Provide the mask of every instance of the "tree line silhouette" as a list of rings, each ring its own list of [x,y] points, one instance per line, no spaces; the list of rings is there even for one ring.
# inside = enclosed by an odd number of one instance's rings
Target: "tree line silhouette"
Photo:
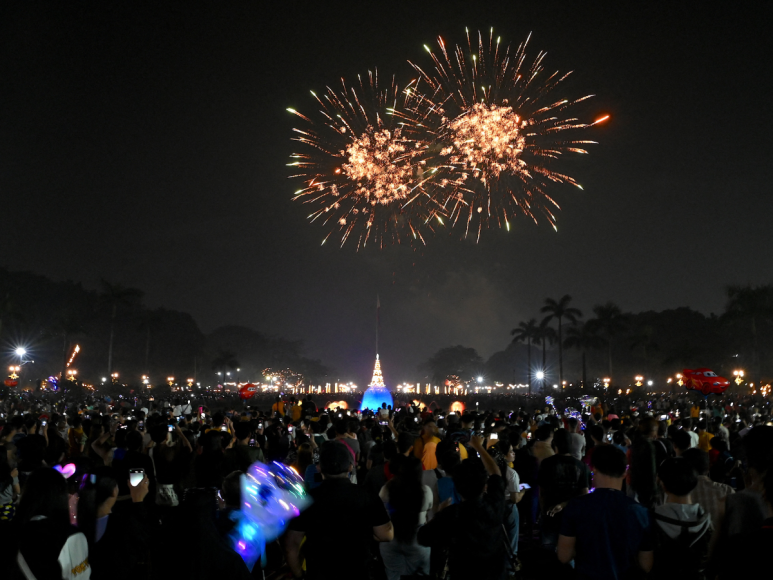
[[[67,363],[77,343],[82,349],[69,369],[77,369],[77,377],[95,385],[117,372],[121,383],[140,384],[142,375],[148,375],[152,383],[161,384],[171,375],[182,385],[190,378],[204,384],[215,384],[230,372],[232,381],[239,375],[241,379],[260,380],[264,368],[290,368],[316,382],[324,379],[330,371],[321,362],[304,356],[302,342],[264,333],[241,326],[224,326],[208,334],[202,332],[190,314],[164,308],[149,308],[143,305],[143,291],[104,281],[98,291],[85,289],[80,283],[58,282],[28,272],[11,272],[0,267],[0,359],[7,363],[19,362],[13,350],[22,345],[28,352],[22,374],[24,385],[51,376],[67,376]]]
[[[592,307],[593,316],[585,319],[581,310],[572,305],[572,297],[567,294],[557,299],[547,298],[538,313],[542,316],[520,321],[511,332],[511,345],[484,361],[474,348],[459,345],[441,349],[418,367],[432,380],[440,382],[450,375],[473,382],[482,374],[488,384],[497,381],[543,387],[549,384],[561,384],[566,381],[588,385],[610,378],[613,384],[630,384],[635,375],[642,375],[660,385],[685,368],[708,367],[731,378],[734,369],[743,369],[749,381],[769,382],[773,375],[773,285],[735,285],[726,287],[726,305],[723,313],[706,315],[688,307],[628,314],[612,301]],[[541,361],[534,358],[533,347],[540,347]],[[568,353],[571,357],[567,366],[565,357]]]

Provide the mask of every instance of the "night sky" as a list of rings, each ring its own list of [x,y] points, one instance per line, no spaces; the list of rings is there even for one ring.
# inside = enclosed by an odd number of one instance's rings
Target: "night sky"
[[[690,306],[707,313],[722,311],[727,283],[773,283],[771,134],[773,127],[770,9],[756,3],[611,2],[363,2],[353,11],[350,3],[320,2],[103,3],[5,3],[0,10],[0,190],[3,212],[0,265],[79,282],[96,290],[100,278],[145,290],[146,304],[191,312],[206,333],[223,324],[239,324],[306,342],[306,354],[337,368],[341,377],[366,382],[373,362],[376,294],[381,296],[381,351],[387,383],[416,378],[415,366],[439,348],[456,344],[475,347],[485,357],[506,346],[518,321],[536,316],[544,298],[569,294],[588,315],[593,305],[613,299],[625,312]],[[530,55],[546,49],[548,70],[574,70],[570,95],[597,94],[583,110],[588,120],[609,113],[612,120],[592,131],[592,153],[565,166],[585,190],[561,185],[551,191],[559,202],[558,231],[520,218],[511,232],[487,230],[480,243],[441,233],[425,248],[393,247],[355,251],[355,245],[320,244],[327,231],[306,222],[307,209],[290,198],[298,183],[287,180],[291,130],[297,120],[285,110],[316,111],[310,92],[376,67],[382,75],[394,72],[404,84],[413,76],[406,59],[430,63],[422,44],[433,45],[437,35],[461,43],[465,29],[494,29],[504,42],[519,42],[532,31]]]

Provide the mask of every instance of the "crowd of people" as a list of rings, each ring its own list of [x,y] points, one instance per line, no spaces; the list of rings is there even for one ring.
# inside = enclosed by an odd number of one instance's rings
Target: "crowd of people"
[[[367,411],[320,407],[310,395],[241,402],[237,400],[76,401],[12,396],[0,402],[0,557],[3,579],[169,578],[268,577],[364,579],[557,577],[612,580],[630,578],[724,579],[739,574],[739,563],[764,559],[764,544],[773,539],[773,431],[768,405],[720,398],[650,396],[647,400],[590,399],[578,410],[551,398],[479,399],[472,410],[455,413],[406,401]],[[241,503],[241,477],[255,461],[286,463],[300,475],[312,502],[264,552],[251,570],[230,541]]]

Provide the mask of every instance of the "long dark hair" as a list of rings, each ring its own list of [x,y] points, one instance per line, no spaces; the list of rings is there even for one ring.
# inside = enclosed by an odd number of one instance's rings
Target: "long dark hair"
[[[0,490],[3,490],[14,482],[11,474],[11,469],[7,459],[7,450],[4,445],[0,445]]]
[[[506,459],[507,455],[514,446],[509,439],[501,439],[492,447],[494,458],[500,469],[503,478],[507,472],[508,465]]]
[[[85,535],[90,545],[96,542],[96,531],[97,511],[100,505],[113,495],[117,486],[117,481],[111,468],[99,468],[93,473],[85,474],[79,493],[77,509],[77,526]]]
[[[299,473],[303,478],[307,467],[313,463],[313,455],[310,443],[304,442],[299,445],[297,455],[297,461],[299,468]]]
[[[421,461],[417,457],[398,454],[390,460],[390,469],[395,477],[387,483],[387,487],[391,520],[394,526],[395,539],[402,542],[409,543],[414,540],[418,528],[419,518],[424,496],[424,491],[421,479],[422,473]]]
[[[14,521],[24,525],[36,516],[42,516],[62,524],[69,525],[69,497],[67,491],[67,482],[64,476],[53,468],[42,467],[33,471],[27,479],[24,487]]]

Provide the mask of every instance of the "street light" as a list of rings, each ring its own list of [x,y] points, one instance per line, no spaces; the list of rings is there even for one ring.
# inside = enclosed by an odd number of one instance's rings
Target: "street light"
[[[735,380],[736,384],[739,385],[744,381],[743,376],[744,378],[744,371],[742,370],[735,370],[732,374],[736,377]]]
[[[638,387],[642,386],[643,383],[641,382],[645,379],[643,378],[645,377],[637,375],[635,378],[635,385]]]
[[[539,380],[543,380],[545,377],[545,375],[543,371],[537,371],[535,377]]]
[[[22,347],[19,347],[15,349],[15,354],[21,358],[22,356],[23,358],[25,354],[26,356],[26,349]]]

